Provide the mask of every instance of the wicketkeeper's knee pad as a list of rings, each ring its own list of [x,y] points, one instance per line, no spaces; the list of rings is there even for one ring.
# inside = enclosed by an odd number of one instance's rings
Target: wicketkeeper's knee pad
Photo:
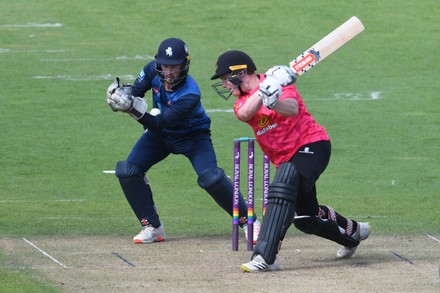
[[[210,168],[203,171],[198,177],[198,183],[200,187],[206,190],[218,184],[230,185],[230,183],[226,180],[224,179],[228,179],[223,169],[216,167],[218,168]]]
[[[233,186],[232,181],[225,173],[223,169],[216,167],[214,168],[206,169],[199,175],[198,179],[198,183],[200,187],[206,190],[217,203],[221,207],[232,216],[233,211],[232,210]],[[247,205],[241,193],[240,192],[239,201],[239,217],[246,217],[247,211]]]
[[[123,178],[130,177],[134,175],[139,175],[143,177],[144,173],[135,165],[125,160],[124,161],[120,161],[116,164],[115,171],[115,175],[119,178]]]

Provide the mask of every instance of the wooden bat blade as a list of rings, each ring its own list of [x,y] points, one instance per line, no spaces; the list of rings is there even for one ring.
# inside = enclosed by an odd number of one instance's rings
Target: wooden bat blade
[[[327,35],[311,47],[289,63],[290,68],[299,76],[305,73],[334,52],[335,51],[363,31],[365,27],[355,15],[348,20]]]

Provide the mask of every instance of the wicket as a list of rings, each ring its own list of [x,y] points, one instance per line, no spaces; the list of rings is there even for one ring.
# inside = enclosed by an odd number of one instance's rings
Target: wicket
[[[238,251],[239,209],[240,178],[240,166],[241,142],[248,142],[248,170],[247,203],[247,221],[248,229],[247,250],[252,252],[253,248],[254,205],[254,165],[255,138],[241,137],[243,138],[234,139],[234,160],[233,183],[233,210],[232,233],[232,251]],[[270,162],[267,156],[264,154],[263,163],[263,187],[262,210],[262,215],[263,217],[266,210],[267,199],[270,177]]]

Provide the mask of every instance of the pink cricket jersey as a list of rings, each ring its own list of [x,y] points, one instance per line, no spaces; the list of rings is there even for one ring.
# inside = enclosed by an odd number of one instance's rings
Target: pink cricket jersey
[[[297,117],[286,117],[279,114],[262,106],[256,114],[247,122],[253,129],[256,139],[262,150],[269,158],[273,164],[277,167],[282,163],[290,160],[299,149],[303,145],[323,140],[330,140],[325,128],[319,125],[308,111],[297,90],[293,84],[282,88],[282,95],[279,99],[293,98],[297,100],[299,109]],[[258,87],[249,93],[238,98],[234,104],[234,110],[235,114],[253,93],[257,91]],[[264,81],[264,75],[260,75],[260,80]]]

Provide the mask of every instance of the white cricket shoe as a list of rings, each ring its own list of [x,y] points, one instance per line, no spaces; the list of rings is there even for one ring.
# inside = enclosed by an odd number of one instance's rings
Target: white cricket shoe
[[[241,270],[245,272],[256,273],[254,272],[274,271],[279,269],[279,268],[278,264],[274,262],[273,264],[267,264],[265,260],[264,260],[262,256],[257,254],[250,262],[245,263],[241,265]]]
[[[354,236],[355,239],[361,241],[367,239],[370,233],[370,226],[368,222],[364,223],[360,222],[358,222],[356,234]],[[353,247],[349,247],[343,246],[337,252],[337,258],[342,259],[351,257],[355,252],[358,246]]]
[[[253,244],[255,245],[259,235],[261,227],[261,223],[257,220],[253,223]],[[248,238],[248,225],[246,224],[245,223],[242,227],[245,233],[246,241]]]
[[[150,225],[144,226],[142,228],[141,232],[133,238],[134,243],[137,244],[146,244],[156,242],[161,242],[165,240],[166,239],[166,235],[164,231],[163,225],[161,223],[160,227],[156,228]]]

